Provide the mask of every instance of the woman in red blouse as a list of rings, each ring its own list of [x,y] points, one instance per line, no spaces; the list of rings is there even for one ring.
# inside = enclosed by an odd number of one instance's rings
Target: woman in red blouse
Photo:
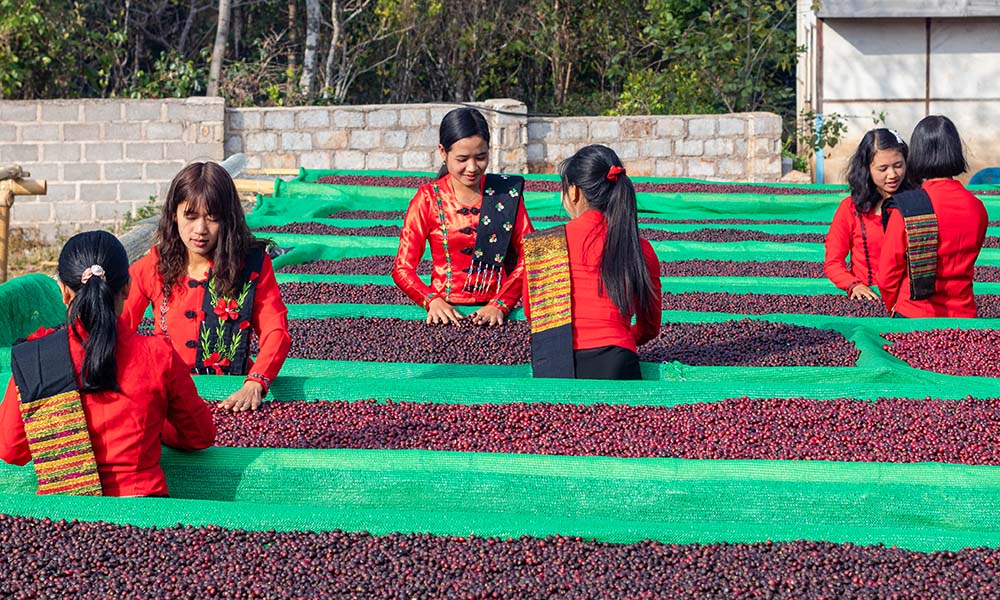
[[[203,449],[214,443],[215,429],[208,405],[199,397],[188,369],[166,339],[140,336],[118,319],[129,287],[128,260],[122,244],[108,232],[96,231],[77,234],[66,243],[59,257],[59,285],[68,308],[67,328],[40,332],[12,348],[13,375],[0,408],[0,460],[21,466],[34,458],[39,481],[39,493],[65,493],[118,496],[164,496],[169,492],[159,462],[162,443],[183,450]]]
[[[877,279],[878,263],[882,245],[883,231],[881,219],[883,201],[894,193],[910,188],[906,174],[907,145],[895,130],[880,128],[866,132],[848,165],[847,178],[852,194],[842,201],[836,211],[825,241],[824,273],[839,288],[845,291],[851,299],[879,300],[873,288]]]
[[[921,189],[896,196],[890,208],[880,260],[878,281],[883,300],[894,317],[977,317],[977,309],[973,294],[974,265],[984,242],[988,221],[987,212],[982,202],[954,178],[967,170],[962,141],[953,123],[947,117],[931,115],[921,120],[913,131],[908,164],[913,181],[922,182]],[[921,237],[912,235],[918,226],[930,233]],[[929,252],[920,255],[920,246],[929,242]]]
[[[523,203],[523,177],[484,174],[488,165],[490,133],[485,118],[474,108],[458,108],[447,113],[441,122],[439,151],[444,162],[436,181],[420,187],[407,208],[392,276],[397,286],[415,302],[426,309],[428,324],[456,323],[463,318],[453,305],[482,305],[467,318],[480,325],[501,325],[521,295],[523,268],[523,236],[533,230]],[[417,267],[429,242],[433,267],[430,286],[423,282],[417,274]]]
[[[650,243],[639,236],[635,190],[618,156],[608,146],[592,145],[581,149],[561,165],[563,206],[571,219],[564,227],[540,231],[529,236],[524,307],[532,323],[532,347],[534,376],[545,376],[627,380],[642,379],[636,348],[659,335],[662,314],[659,261]],[[538,331],[542,310],[560,312],[559,304],[566,304],[565,282],[553,281],[554,295],[536,287],[537,280],[551,279],[561,261],[569,269],[569,315],[571,319],[572,347],[545,346],[544,336],[566,325]],[[564,229],[564,236],[559,232],[555,241],[565,240],[561,258],[556,254],[539,259],[536,240],[551,236],[559,229]],[[539,375],[539,359],[563,361],[566,372]],[[565,356],[546,356],[558,353]]]
[[[152,303],[155,335],[169,337],[178,353],[191,370],[200,374],[229,374],[245,376],[244,385],[222,403],[222,407],[236,411],[257,409],[287,356],[290,345],[286,307],[282,301],[265,241],[256,239],[248,228],[234,183],[228,173],[219,165],[209,162],[191,164],[180,171],[171,184],[157,231],[155,244],[150,253],[131,266],[132,288],[126,301],[124,317],[132,328],[137,328],[148,306]],[[251,330],[258,335],[260,349],[254,361],[249,356]]]

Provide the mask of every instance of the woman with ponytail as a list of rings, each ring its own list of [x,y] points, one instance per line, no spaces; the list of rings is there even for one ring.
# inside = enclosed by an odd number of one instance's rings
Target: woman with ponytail
[[[661,298],[658,259],[649,242],[639,237],[635,189],[619,158],[612,149],[600,145],[591,145],[581,149],[560,166],[563,206],[571,219],[565,226],[546,229],[529,235],[525,241],[525,309],[531,323],[532,364],[534,377],[558,377],[600,379],[642,379],[636,348],[659,335],[661,316]]]
[[[476,325],[501,325],[521,295],[523,267],[523,236],[533,230],[522,202],[524,181],[522,177],[488,174],[490,132],[485,119],[478,110],[462,107],[446,113],[440,125],[439,150],[443,163],[436,180],[419,188],[406,211],[392,276],[397,286],[416,303],[428,311],[426,322],[430,324],[456,324],[463,318],[454,305],[482,306],[467,317]],[[416,269],[429,243],[433,265],[430,286],[420,279]]]
[[[74,235],[62,249],[58,263],[58,284],[68,309],[66,327],[37,333],[12,348],[12,377],[0,408],[0,460],[21,466],[34,459],[40,494],[58,493],[81,495],[136,496],[167,496],[166,480],[159,464],[161,443],[182,450],[204,449],[214,443],[215,429],[209,409],[198,394],[187,367],[165,338],[140,336],[119,319],[130,285],[128,259],[124,248],[114,236],[101,230]]]

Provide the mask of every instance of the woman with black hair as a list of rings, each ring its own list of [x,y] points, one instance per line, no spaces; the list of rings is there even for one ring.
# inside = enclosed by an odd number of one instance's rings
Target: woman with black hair
[[[147,308],[152,302],[155,335],[168,337],[181,357],[194,373],[244,376],[243,386],[220,404],[233,411],[257,410],[286,358],[290,347],[286,307],[282,301],[271,260],[265,251],[267,242],[254,237],[247,224],[234,182],[228,173],[218,163],[197,162],[184,167],[172,181],[161,216],[153,249],[131,267],[133,285],[125,305],[124,317],[131,327],[137,328]],[[253,361],[250,356],[251,329],[259,337],[259,352]]]
[[[642,379],[636,348],[659,335],[662,309],[658,258],[649,242],[639,237],[636,193],[617,154],[607,146],[591,145],[581,149],[560,165],[563,206],[572,219],[566,225],[542,230],[527,236],[525,243],[525,310],[530,320],[533,376],[544,377],[631,380]]]
[[[474,305],[483,306],[467,317],[477,325],[501,325],[521,295],[523,267],[522,244],[524,234],[533,230],[522,201],[524,179],[518,176],[488,175],[490,132],[485,119],[478,110],[463,107],[452,110],[442,120],[439,133],[439,150],[443,163],[436,180],[420,187],[410,203],[405,216],[392,276],[396,285],[414,301],[428,311],[426,322],[430,324],[458,323],[463,317],[453,305]],[[417,276],[417,267],[429,242],[433,265],[430,286]]]
[[[883,237],[881,217],[883,201],[897,192],[910,188],[906,174],[907,145],[898,133],[891,129],[879,128],[866,132],[848,165],[847,174],[851,195],[842,201],[836,211],[825,241],[824,274],[839,288],[845,291],[851,299],[879,300],[874,290]]]
[[[895,195],[887,205],[885,238],[881,252],[878,284],[884,301],[892,316],[909,317],[977,317],[977,309],[973,294],[974,265],[984,242],[988,221],[987,212],[982,202],[954,178],[968,170],[961,139],[952,121],[944,116],[931,115],[921,120],[912,132],[908,167],[911,179],[921,184],[921,188]]]
[[[58,263],[58,283],[68,308],[66,328],[39,332],[12,348],[12,377],[0,408],[0,459],[21,466],[34,459],[40,494],[108,495],[113,496],[166,496],[167,482],[159,465],[162,443],[181,450],[198,450],[212,445],[216,431],[207,405],[199,396],[188,369],[165,338],[140,336],[119,319],[129,287],[128,259],[124,247],[110,232],[94,231],[74,235],[62,249]]]

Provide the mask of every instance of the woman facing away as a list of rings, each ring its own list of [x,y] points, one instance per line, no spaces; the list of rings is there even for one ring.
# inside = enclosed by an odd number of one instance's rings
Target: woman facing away
[[[533,229],[523,204],[523,177],[488,174],[490,133],[485,119],[478,110],[463,107],[452,110],[442,119],[439,134],[439,151],[443,161],[437,180],[420,187],[410,203],[405,216],[392,275],[395,283],[410,299],[427,310],[427,324],[458,323],[462,318],[455,305],[482,306],[468,317],[477,325],[501,325],[521,295],[523,271],[523,237]],[[433,267],[430,286],[423,282],[417,274],[417,267],[429,243]]]
[[[525,243],[525,310],[530,319],[533,375],[537,377],[553,377],[603,379],[642,379],[636,348],[659,335],[662,311],[658,258],[649,242],[639,237],[636,193],[617,154],[607,146],[591,145],[581,149],[560,165],[563,206],[571,219],[566,225],[542,230],[527,236]]]
[[[873,288],[877,279],[878,263],[883,242],[882,207],[885,200],[894,194],[912,188],[906,176],[908,147],[898,133],[891,129],[877,128],[866,133],[849,163],[847,173],[851,194],[841,202],[835,213],[825,241],[824,274],[839,288],[845,291],[851,299],[879,300]]]
[[[967,170],[962,141],[952,121],[944,116],[932,115],[921,120],[912,132],[908,167],[911,178],[921,185],[919,189],[894,195],[887,207],[885,238],[880,256],[878,281],[883,300],[892,315],[902,317],[977,317],[977,310],[973,292],[974,265],[985,240],[988,218],[983,203],[954,178]]]
[[[282,301],[270,257],[266,254],[266,241],[255,238],[248,227],[234,183],[228,173],[218,164],[197,162],[184,167],[172,181],[151,252],[131,266],[132,288],[125,304],[124,317],[133,329],[137,328],[147,308],[152,303],[155,335],[169,338],[177,352],[192,371],[198,374],[223,374],[244,376],[243,385],[220,405],[233,411],[256,410],[287,357],[290,345],[286,307]],[[259,352],[253,360],[250,356],[251,332],[259,337]]]
[[[165,496],[169,491],[160,465],[161,443],[182,450],[198,450],[212,445],[216,433],[208,405],[199,397],[188,368],[165,338],[141,336],[119,319],[129,287],[128,259],[124,248],[114,236],[101,230],[74,235],[62,249],[58,262],[58,283],[68,308],[66,328],[40,332],[12,348],[12,377],[0,408],[0,460],[21,466],[34,459],[40,494],[61,494],[124,496]]]

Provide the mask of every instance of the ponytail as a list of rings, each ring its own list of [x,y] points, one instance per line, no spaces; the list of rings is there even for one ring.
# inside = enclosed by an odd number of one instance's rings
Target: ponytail
[[[116,300],[129,279],[127,255],[123,246],[112,234],[102,231],[90,231],[71,237],[60,253],[58,269],[60,279],[64,285],[74,291],[75,295],[68,308],[67,325],[75,335],[80,328],[88,334],[83,344],[84,357],[80,375],[81,391],[119,390],[115,352],[117,340],[118,315],[116,309]]]
[[[638,229],[636,196],[634,187],[616,153],[609,148],[599,145],[590,145],[581,149],[559,166],[564,193],[572,185],[578,186],[592,208],[604,213],[607,230],[600,266],[601,292],[606,294],[624,316],[648,312],[654,299],[652,282],[643,256]]]

